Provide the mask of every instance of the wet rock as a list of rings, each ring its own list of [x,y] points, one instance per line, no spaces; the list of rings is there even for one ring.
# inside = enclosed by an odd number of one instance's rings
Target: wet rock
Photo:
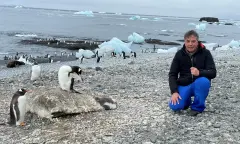
[[[80,94],[64,91],[59,88],[52,88],[50,89],[46,87],[42,87],[34,90],[30,93],[28,93],[27,97],[29,102],[27,104],[27,111],[34,113],[38,115],[43,118],[50,118],[48,119],[69,115],[75,115],[77,114],[103,110],[102,109],[102,107],[95,100],[91,95],[87,94]]]
[[[212,22],[219,22],[219,19],[214,17],[201,17],[199,21],[203,21]]]
[[[164,41],[157,39],[153,39],[149,38],[151,39],[145,39],[145,42],[151,44],[165,45],[181,45],[179,43],[173,42]]]

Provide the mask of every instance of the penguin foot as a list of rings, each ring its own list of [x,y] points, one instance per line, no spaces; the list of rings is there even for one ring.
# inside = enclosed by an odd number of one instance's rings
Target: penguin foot
[[[71,92],[81,94],[81,93],[73,89],[72,88]]]
[[[22,123],[21,121],[20,126],[25,126],[26,125],[23,121]]]

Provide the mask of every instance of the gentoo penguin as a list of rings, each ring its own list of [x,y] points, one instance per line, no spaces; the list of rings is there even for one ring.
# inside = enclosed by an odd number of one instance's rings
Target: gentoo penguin
[[[96,47],[95,52],[97,59],[97,63],[99,63],[101,58],[105,56],[105,55],[114,57],[115,53],[114,55],[114,48],[110,46],[104,46],[100,48],[97,48]]]
[[[22,88],[20,89],[13,95],[10,105],[10,121],[7,123],[10,125],[23,126],[25,125],[24,120],[25,115],[26,111],[26,98],[25,93],[28,91]]]
[[[125,60],[127,56],[129,59],[130,55],[135,57],[133,58],[136,58],[136,52],[132,52],[132,51],[129,53],[125,53],[127,52],[122,51],[123,57]]]
[[[40,76],[41,72],[41,68],[35,60],[33,67],[32,65],[31,76],[31,81],[37,80]]]
[[[62,90],[70,91],[72,92],[79,93],[81,93],[73,89],[74,82],[75,78],[77,80],[83,81],[80,75],[81,75],[82,71],[82,69],[78,66],[72,66],[65,65],[61,66],[58,72],[58,79],[60,86]]]
[[[117,108],[117,104],[115,100],[110,98],[102,97],[104,98],[95,97],[95,100],[106,110],[112,110]]]

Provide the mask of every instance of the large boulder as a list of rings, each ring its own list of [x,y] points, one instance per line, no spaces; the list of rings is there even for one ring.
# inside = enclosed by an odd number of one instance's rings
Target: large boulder
[[[199,21],[203,21],[212,22],[219,22],[219,19],[214,17],[201,17]]]
[[[91,112],[104,110],[102,106],[98,103],[90,93],[81,93],[81,94],[64,91],[59,88],[55,88],[39,87],[31,92],[27,93],[27,99],[28,101],[26,107],[27,112],[29,112],[34,113],[43,118],[45,118],[52,119],[52,118],[64,116],[69,115],[75,115],[77,114]]]

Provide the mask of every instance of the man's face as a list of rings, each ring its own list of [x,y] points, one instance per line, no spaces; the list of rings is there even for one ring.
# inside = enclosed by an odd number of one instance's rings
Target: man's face
[[[198,47],[198,42],[197,37],[196,37],[192,35],[190,36],[184,39],[186,40],[184,40],[185,44],[186,50],[191,53],[196,51]]]

